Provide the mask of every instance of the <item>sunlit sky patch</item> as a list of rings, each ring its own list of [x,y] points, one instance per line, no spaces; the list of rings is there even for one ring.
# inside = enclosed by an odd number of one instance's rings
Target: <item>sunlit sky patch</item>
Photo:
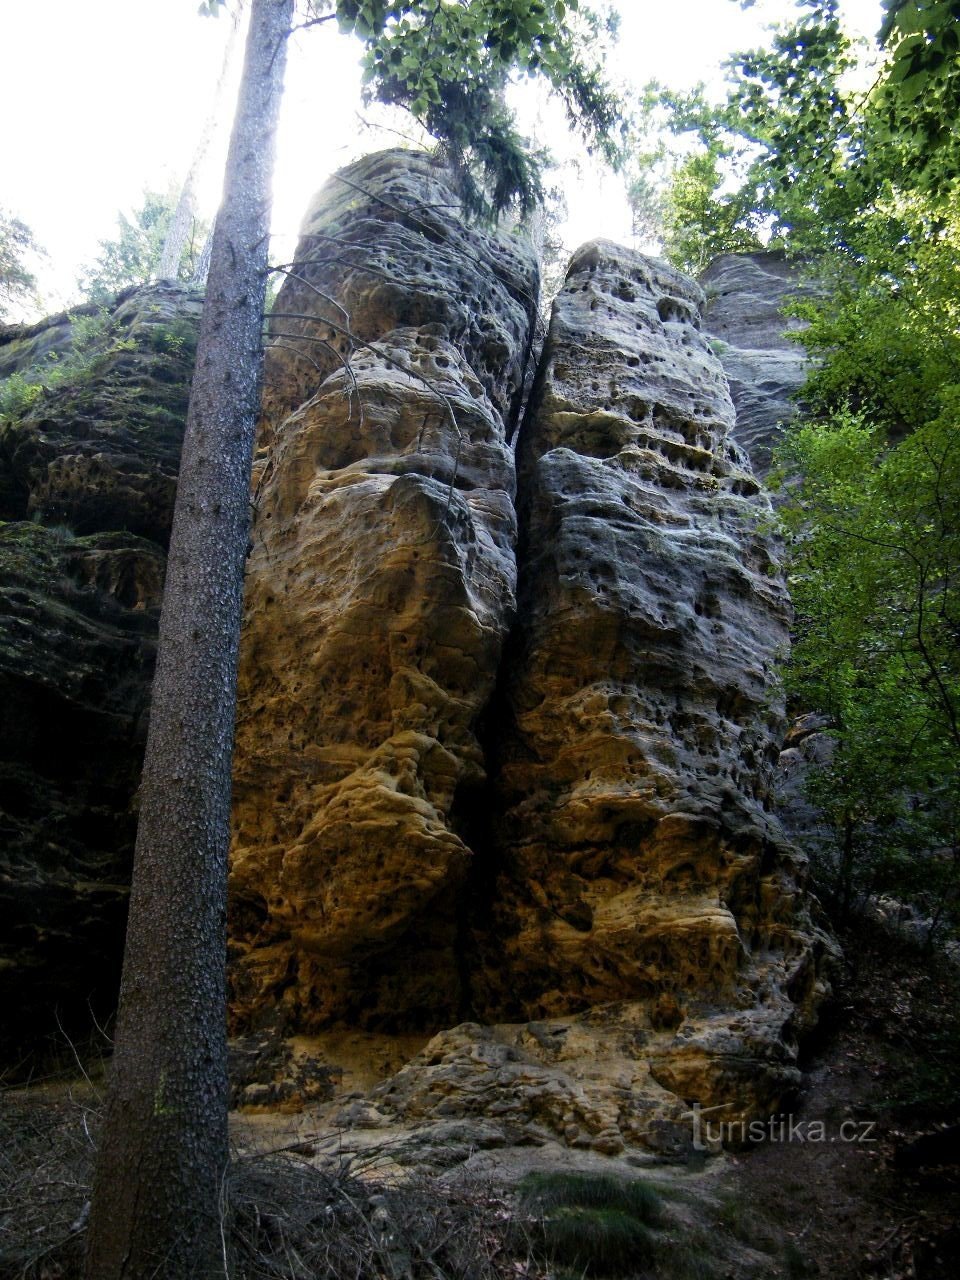
[[[117,212],[136,209],[146,188],[162,190],[183,180],[220,68],[229,22],[199,18],[194,0],[45,0],[42,4],[0,2],[0,91],[5,121],[0,206],[26,221],[49,256],[38,265],[45,309],[60,307],[76,298],[76,273],[96,256],[98,241],[115,233]],[[292,43],[278,147],[274,225],[282,253],[292,241],[310,196],[332,170],[367,151],[399,141],[395,133],[365,129],[360,117],[374,118],[403,133],[415,134],[409,117],[364,111],[360,103],[359,43],[336,33],[329,25],[296,35]],[[761,43],[765,26],[794,14],[792,0],[761,0],[745,10],[731,0],[620,0],[621,30],[608,67],[614,78],[641,86],[653,77],[674,87],[688,87],[701,80],[718,85],[720,63],[734,50]],[[564,171],[568,215],[562,238],[571,246],[596,235],[629,242],[630,220],[621,181],[586,163],[580,174]],[[843,0],[841,8],[850,31],[871,36],[880,24],[880,0]],[[563,156],[578,155],[563,137],[562,115],[544,114],[541,141]],[[201,195],[210,210],[217,204],[215,181]]]

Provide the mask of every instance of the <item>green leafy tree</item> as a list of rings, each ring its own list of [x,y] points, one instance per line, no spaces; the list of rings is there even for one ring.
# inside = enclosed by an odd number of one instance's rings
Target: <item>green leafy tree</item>
[[[272,160],[287,41],[294,24],[294,0],[252,0],[244,66],[225,177],[223,204],[216,219],[204,311],[189,405],[170,545],[145,763],[113,1067],[98,1153],[85,1263],[88,1280],[146,1280],[147,1276],[195,1277],[225,1274],[218,1208],[227,1161],[227,1096],[225,1028],[226,858],[229,840],[230,778],[244,568],[250,521],[249,484],[262,361],[261,332],[266,284]],[[340,0],[336,6],[311,3],[303,21],[313,25],[336,18],[366,39],[372,56],[414,47],[422,58],[383,84],[442,135],[446,125],[435,98],[462,73],[496,89],[498,68],[513,63],[536,71],[542,56],[558,80],[562,66],[571,67],[571,108],[593,113],[597,138],[609,128],[598,83],[579,73],[565,19],[575,5],[497,0],[460,4]],[[479,146],[496,121],[460,119],[449,134],[460,148]],[[431,28],[440,35],[432,58]],[[509,181],[493,199],[508,198]]]
[[[154,278],[160,266],[162,252],[177,208],[177,193],[162,194],[146,190],[139,207],[130,217],[121,212],[117,217],[118,233],[115,239],[100,241],[98,258],[81,272],[78,283],[83,295],[94,301],[103,302],[127,286],[146,283]],[[207,225],[192,216],[189,231],[181,248],[180,265],[177,277],[184,281],[192,279],[208,230]]]
[[[563,101],[571,125],[583,134],[588,146],[615,164],[621,156],[616,135],[623,108],[604,83],[599,65],[590,61],[585,50],[598,43],[611,22],[573,0],[480,0],[452,3],[388,3],[383,0],[338,0],[336,14],[342,28],[355,33],[365,40],[364,75],[370,97],[407,107],[440,142],[460,181],[461,198],[468,214],[490,222],[514,205],[525,217],[543,197],[541,174],[543,157],[533,152],[517,132],[502,95],[513,71],[542,76]]]
[[[19,219],[0,209],[0,317],[8,315],[13,307],[33,299],[36,291],[36,279],[26,264],[30,257],[39,251],[30,228]]]
[[[928,0],[889,0],[880,38],[884,55],[867,88],[848,88],[857,52],[844,35],[834,0],[801,0],[795,20],[776,30],[768,46],[732,58],[730,92],[716,107],[700,93],[672,100],[677,128],[693,132],[700,144],[683,175],[680,257],[694,267],[739,234],[761,233],[794,254],[812,257],[820,289],[790,309],[808,325],[798,336],[815,360],[802,395],[806,414],[788,435],[779,460],[789,483],[781,507],[791,546],[797,636],[786,680],[796,704],[828,713],[836,746],[830,761],[814,774],[810,788],[836,834],[820,883],[843,911],[864,895],[884,888],[917,899],[938,923],[956,915],[960,890],[960,738],[956,727],[960,694],[960,540],[960,227],[956,199],[960,157],[957,135],[959,5]]]
[[[890,52],[889,70],[877,88],[875,103],[875,126],[878,142],[886,144],[892,159],[914,189],[938,196],[955,196],[960,179],[960,142],[955,124],[960,115],[960,3],[956,0],[885,0],[886,16],[878,36]]]
[[[774,28],[769,47],[735,54],[725,65],[729,90],[723,103],[710,103],[701,87],[686,95],[663,93],[674,131],[693,138],[698,147],[680,168],[671,194],[673,242],[682,245],[682,266],[708,256],[693,249],[697,237],[728,252],[739,236],[756,243],[758,237],[802,251],[843,244],[852,217],[864,204],[864,184],[872,181],[866,171],[861,121],[843,84],[857,58],[840,22],[836,0],[799,0],[797,19]]]
[[[776,26],[767,47],[736,54],[726,62],[728,93],[719,105],[708,101],[702,87],[687,95],[663,93],[675,131],[694,136],[702,150],[720,159],[730,197],[705,209],[702,231],[712,233],[711,216],[728,219],[732,208],[748,232],[761,225],[772,242],[797,252],[835,252],[859,259],[864,218],[876,212],[887,219],[893,235],[897,217],[890,218],[897,195],[907,194],[949,206],[960,182],[960,136],[954,126],[960,107],[960,0],[885,0],[886,17],[878,34],[880,65],[869,88],[850,88],[850,77],[863,55],[844,32],[837,0],[797,0],[795,20]]]
[[[840,410],[822,423],[804,423],[792,433],[783,454],[797,480],[783,516],[793,544],[791,587],[799,621],[787,680],[793,696],[804,706],[813,706],[831,716],[836,752],[814,781],[813,794],[837,830],[837,857],[827,869],[826,886],[844,912],[858,895],[883,889],[912,890],[934,914],[956,893],[960,786],[960,385],[942,390],[942,411],[898,442],[864,416]]]
[[[719,194],[723,179],[720,167],[720,155],[714,147],[689,155],[677,165],[664,199],[662,213],[664,256],[683,270],[697,275],[717,256],[724,253],[750,252],[764,248],[754,228],[759,215],[744,211],[742,200],[735,194],[727,196]]]

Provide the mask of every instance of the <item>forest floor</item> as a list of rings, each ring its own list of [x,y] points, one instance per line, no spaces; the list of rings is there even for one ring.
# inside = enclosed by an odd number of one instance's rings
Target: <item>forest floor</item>
[[[511,1167],[507,1152],[489,1152],[487,1180],[415,1179],[402,1187],[379,1185],[350,1171],[333,1177],[299,1152],[237,1162],[234,1209],[237,1261],[232,1277],[338,1277],[398,1280],[427,1274],[435,1280],[568,1280],[586,1275],[671,1280],[927,1280],[960,1274],[960,971],[863,926],[842,937],[846,960],[836,978],[834,1005],[807,1057],[804,1089],[790,1118],[769,1126],[764,1141],[695,1165],[645,1170],[642,1176],[659,1208],[648,1221],[633,1222],[619,1257],[608,1228],[623,1216],[615,1204],[560,1211],[559,1222],[575,1218],[578,1249],[589,1226],[602,1226],[597,1257],[572,1267],[545,1263],[536,1196],[544,1194],[543,1173],[530,1201],[522,1151]],[[102,1081],[92,1068],[87,1079],[74,1073],[26,1087],[0,1088],[0,1280],[68,1280],[79,1272]],[[602,1181],[605,1171],[638,1179],[630,1165],[597,1157],[590,1167],[570,1172],[569,1153],[557,1147],[557,1168],[572,1180],[565,1193]],[[384,1251],[382,1221],[409,1243],[406,1252]],[[324,1256],[323,1267],[289,1260]]]
[[[835,983],[835,1002],[807,1059],[804,1089],[795,1111],[796,1133],[791,1141],[789,1126],[744,1153],[729,1156],[723,1180],[727,1188],[726,1229],[756,1243],[779,1234],[788,1251],[788,1269],[770,1273],[847,1280],[925,1280],[960,1274],[960,1038],[960,973],[953,964],[932,960],[878,932],[876,926],[862,926],[842,936],[845,960]]]

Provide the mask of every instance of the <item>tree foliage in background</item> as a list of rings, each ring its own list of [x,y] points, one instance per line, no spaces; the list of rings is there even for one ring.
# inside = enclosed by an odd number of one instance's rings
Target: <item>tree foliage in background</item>
[[[897,165],[912,189],[948,198],[956,195],[960,173],[957,166],[960,145],[955,124],[960,116],[960,2],[956,0],[885,0],[886,16],[879,34],[890,54],[889,68],[877,90],[873,125],[879,142],[886,142]]]
[[[864,56],[843,30],[837,0],[796,0],[796,18],[773,29],[768,47],[736,54],[726,62],[728,93],[721,103],[710,103],[702,86],[688,94],[663,93],[673,130],[695,141],[698,155],[713,157],[724,178],[704,201],[687,208],[686,240],[762,232],[769,244],[799,253],[836,253],[855,263],[871,251],[861,238],[877,239],[879,218],[893,244],[902,234],[898,221],[900,199],[925,200],[931,209],[950,209],[960,188],[960,135],[954,126],[960,109],[960,0],[885,0],[886,13],[867,86],[851,87]]]
[[[679,167],[667,196],[667,256],[684,270],[699,270],[704,254],[697,246],[708,243],[715,252],[736,252],[761,237],[775,246],[788,243],[796,250],[842,243],[852,214],[864,203],[863,147],[859,117],[841,84],[856,63],[853,49],[841,26],[836,0],[800,0],[798,18],[773,30],[769,47],[736,54],[725,63],[729,91],[721,104],[710,103],[702,86],[688,94],[663,94],[671,115],[671,129],[695,141],[696,148]]]
[[[615,21],[571,0],[466,0],[405,3],[382,0],[337,0],[334,12],[341,28],[360,37],[365,44],[364,73],[368,97],[407,108],[438,140],[459,179],[461,197],[468,215],[491,222],[512,207],[525,217],[543,197],[542,178],[543,155],[534,152],[518,132],[503,97],[509,77],[516,72],[542,76],[563,101],[571,126],[583,135],[589,148],[615,164],[621,156],[618,135],[623,107],[604,81],[596,53]],[[321,12],[331,5],[314,3],[313,10]]]
[[[131,285],[144,284],[153,279],[158,270],[164,245],[177,204],[177,193],[173,191],[164,194],[145,190],[140,206],[129,218],[123,211],[117,217],[118,233],[115,239],[100,241],[98,258],[80,273],[78,285],[84,297],[97,302],[104,302],[120,290]],[[178,278],[186,282],[192,278],[209,229],[207,224],[195,218],[182,250]]]
[[[836,750],[812,779],[811,790],[834,830],[833,852],[821,869],[821,885],[844,911],[867,894],[885,890],[913,898],[935,923],[957,922],[960,891],[960,532],[960,138],[954,124],[960,101],[957,0],[888,0],[878,62],[859,88],[849,88],[857,52],[842,30],[835,0],[799,0],[796,19],[775,31],[767,48],[734,56],[728,97],[713,107],[701,92],[671,99],[675,126],[694,134],[698,147],[680,168],[668,199],[668,249],[678,264],[698,269],[714,252],[737,250],[759,235],[810,263],[821,288],[790,309],[808,325],[798,336],[815,360],[803,392],[804,415],[787,434],[779,458],[786,484],[782,512],[791,550],[798,633],[786,680],[795,705],[828,714]]]
[[[780,461],[796,480],[783,511],[793,548],[793,589],[801,620],[788,680],[795,699],[831,715],[838,747],[833,764],[814,785],[839,834],[836,893],[842,906],[880,887],[914,895],[938,922],[956,908],[960,874],[960,594],[960,219],[927,196],[901,194],[878,202],[858,227],[859,259],[828,257],[818,263],[828,288],[822,299],[793,307],[810,325],[801,338],[816,360],[804,390],[806,419],[788,435]]]
[[[19,219],[0,209],[0,318],[7,316],[15,305],[34,299],[36,288],[36,279],[26,264],[30,256],[40,251],[28,226]]]
[[[721,154],[714,146],[687,156],[676,167],[661,209],[661,226],[664,253],[670,261],[693,274],[699,274],[716,257],[724,253],[751,252],[764,248],[757,231],[759,216],[743,206],[743,198],[721,196]]]
[[[944,393],[942,411],[897,443],[866,416],[840,410],[820,422],[806,422],[791,433],[782,457],[799,480],[782,515],[793,546],[791,587],[797,614],[797,630],[788,681],[795,699],[830,716],[836,741],[835,754],[813,781],[813,795],[836,829],[838,855],[826,869],[826,887],[843,912],[861,895],[880,891],[909,892],[938,921],[957,893],[960,804],[960,443],[957,427],[960,385]]]

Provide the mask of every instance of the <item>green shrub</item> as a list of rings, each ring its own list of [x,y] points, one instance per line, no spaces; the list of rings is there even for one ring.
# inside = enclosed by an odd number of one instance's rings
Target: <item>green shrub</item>
[[[603,1276],[620,1276],[628,1274],[650,1263],[654,1256],[654,1243],[649,1228],[630,1215],[617,1210],[564,1208],[555,1211],[543,1224],[543,1235],[546,1254],[553,1262],[573,1269],[584,1275]]]
[[[28,410],[45,392],[82,381],[92,373],[103,351],[102,340],[108,331],[111,317],[105,307],[92,314],[71,315],[71,346],[66,355],[61,356],[56,352],[49,352],[46,357],[0,381],[0,418],[15,418]],[[127,349],[134,344],[127,341],[118,341],[113,345],[117,349]]]
[[[0,381],[0,417],[16,417],[28,410],[39,397],[43,389],[42,383],[26,376],[23,372],[17,372]]]

